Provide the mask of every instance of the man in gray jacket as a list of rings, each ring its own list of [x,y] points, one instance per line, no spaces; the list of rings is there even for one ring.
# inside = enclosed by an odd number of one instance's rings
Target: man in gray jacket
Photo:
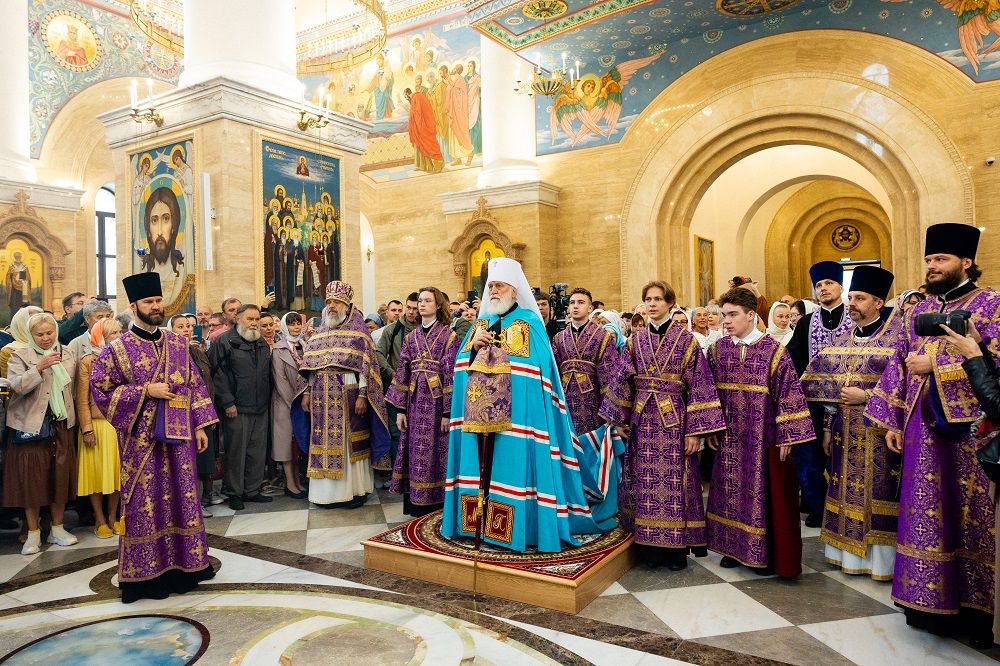
[[[269,346],[261,337],[259,329],[260,309],[254,304],[243,304],[237,310],[235,327],[219,336],[209,351],[217,408],[222,416],[225,446],[225,466],[222,492],[229,497],[229,506],[234,510],[243,510],[245,501],[263,503],[274,500],[260,492],[265,470],[269,425],[269,408],[271,396],[271,363]]]

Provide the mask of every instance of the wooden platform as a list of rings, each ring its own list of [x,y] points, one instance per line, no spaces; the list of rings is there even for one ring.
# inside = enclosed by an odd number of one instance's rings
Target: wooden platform
[[[469,540],[445,540],[440,535],[440,512],[395,527],[364,542],[365,567],[464,590],[476,592],[570,613],[578,613],[634,565],[632,537],[619,529],[596,537],[581,537],[587,541],[580,546],[560,553],[516,553],[498,548],[489,548],[476,554]]]

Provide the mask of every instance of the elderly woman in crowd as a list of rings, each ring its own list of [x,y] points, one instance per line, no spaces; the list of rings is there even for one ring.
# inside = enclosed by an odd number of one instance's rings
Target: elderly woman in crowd
[[[303,332],[305,321],[301,314],[289,311],[280,320],[281,341],[272,351],[272,375],[273,389],[271,397],[272,455],[273,460],[282,464],[285,480],[285,495],[297,499],[306,499],[307,493],[299,484],[296,453],[293,447],[293,436],[297,446],[308,446],[309,432],[308,418],[301,406],[302,397],[309,385],[299,373],[304,347]]]
[[[708,307],[696,307],[691,309],[689,316],[689,322],[688,329],[696,339],[703,352],[707,353],[708,348],[716,341],[722,337],[721,331],[712,329],[710,325],[711,318]]]
[[[43,312],[42,308],[35,306],[24,306],[13,315],[9,328],[9,333],[15,339],[0,350],[0,377],[6,377],[9,358],[15,351],[29,347],[32,340],[27,324],[31,316]]]
[[[719,332],[720,338],[723,334],[722,325],[722,314],[720,306],[716,303],[711,303],[704,307],[707,313],[709,330]]]
[[[76,424],[74,390],[68,368],[73,368],[73,358],[64,358],[57,337],[57,323],[51,315],[43,312],[32,315],[27,321],[26,328],[30,335],[30,343],[13,351],[9,358],[7,372],[11,390],[6,417],[8,437],[3,473],[3,498],[5,506],[24,508],[28,532],[21,554],[39,553],[41,542],[39,515],[41,506],[48,505],[51,511],[52,527],[47,542],[67,546],[77,543],[77,539],[63,528],[63,511],[68,500],[75,499],[77,490],[75,443],[71,432]]]
[[[777,301],[772,304],[769,312],[766,333],[778,342],[783,346],[787,345],[794,331],[790,324],[791,308],[783,302]]]
[[[75,394],[78,427],[78,496],[83,497],[89,496],[95,519],[95,533],[100,539],[124,534],[124,524],[118,517],[120,481],[120,463],[117,434],[113,426],[106,420],[94,401],[90,389],[90,380],[94,361],[105,346],[121,336],[122,328],[115,319],[102,319],[95,322],[89,334],[89,344],[83,346],[86,350],[77,367]],[[107,495],[108,511],[104,513],[104,499]]]

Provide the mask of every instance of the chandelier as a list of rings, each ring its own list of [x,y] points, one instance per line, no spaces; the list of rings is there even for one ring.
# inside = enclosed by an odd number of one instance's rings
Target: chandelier
[[[299,32],[296,36],[297,74],[316,74],[355,67],[375,58],[386,46],[388,15],[381,0],[352,0],[351,6],[321,24]],[[183,55],[183,0],[129,0],[130,19],[149,40],[179,55]]]
[[[530,96],[537,94],[551,97],[562,91],[573,93],[580,78],[579,73],[580,62],[575,60],[575,68],[568,68],[566,62],[566,53],[562,53],[562,68],[553,67],[551,72],[545,70],[538,64],[533,68],[531,81],[521,80],[520,63],[518,61],[515,73],[514,91],[519,94],[524,94]]]

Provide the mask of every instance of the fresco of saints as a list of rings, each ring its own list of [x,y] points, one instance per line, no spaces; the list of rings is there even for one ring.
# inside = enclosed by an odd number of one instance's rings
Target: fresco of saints
[[[391,68],[387,66],[384,55],[380,52],[376,57],[377,69],[367,89],[370,95],[368,102],[365,108],[365,113],[368,118],[372,118],[372,112],[374,111],[374,120],[381,120],[391,118],[394,107],[392,100],[392,93],[394,78]]]
[[[68,24],[67,29],[66,37],[60,41],[56,49],[58,57],[68,64],[78,66],[86,66],[89,62],[83,46],[79,41],[78,27]]]
[[[469,96],[468,84],[463,75],[464,67],[457,63],[449,73],[446,67],[442,66],[442,78],[447,71],[450,76],[450,84],[446,98],[446,107],[449,118],[449,131],[447,135],[448,149],[453,159],[451,166],[461,165],[464,159],[466,166],[471,165],[473,157],[473,148],[470,135]]]
[[[174,171],[174,177],[181,185],[185,194],[189,196],[193,195],[193,189],[194,181],[192,168],[186,162],[185,153],[184,149],[180,144],[171,149],[170,156],[171,164]]]
[[[139,158],[137,171],[132,188],[132,201],[133,205],[138,205],[142,197],[143,192],[150,182],[153,162],[152,156],[147,152]]]
[[[307,177],[311,174],[308,166],[307,160],[305,156],[299,156],[297,165],[296,170],[296,175]]]
[[[408,130],[410,141],[414,148],[414,163],[417,170],[432,173],[439,173],[444,167],[443,157],[436,136],[436,126],[434,110],[426,94],[419,92],[414,92],[407,88],[403,93],[410,106]]]

